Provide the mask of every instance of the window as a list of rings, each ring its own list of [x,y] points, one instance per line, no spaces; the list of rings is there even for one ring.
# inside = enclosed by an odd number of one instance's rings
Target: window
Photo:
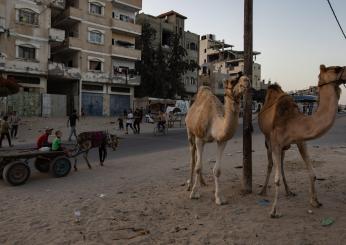
[[[102,62],[98,60],[89,60],[89,70],[92,71],[102,71]]]
[[[195,43],[191,42],[189,45],[189,49],[192,50],[197,50],[197,45]]]
[[[24,23],[34,25],[38,25],[39,23],[39,15],[33,11],[29,9],[19,9],[18,12],[18,19],[20,23]]]
[[[120,14],[119,20],[120,19],[122,21],[127,22],[134,23],[134,19],[126,15]]]
[[[113,87],[112,85],[111,90],[111,92],[115,92],[126,93],[130,93],[130,88],[118,87]]]
[[[204,49],[204,53],[208,52],[207,51],[207,49]]]
[[[103,86],[101,85],[83,84],[82,83],[82,88],[83,90],[96,91],[103,91]]]
[[[101,4],[97,3],[90,3],[89,6],[89,12],[93,14],[99,15],[103,15],[103,6]]]
[[[89,34],[89,42],[99,44],[103,44],[103,34],[101,32],[97,31],[90,31]]]
[[[36,49],[32,47],[22,46],[18,46],[18,57],[21,58],[25,59],[34,60],[36,59]]]

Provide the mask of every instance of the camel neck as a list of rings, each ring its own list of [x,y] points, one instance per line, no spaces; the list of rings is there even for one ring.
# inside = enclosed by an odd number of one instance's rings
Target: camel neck
[[[319,105],[317,111],[311,116],[307,117],[307,122],[306,122],[310,129],[305,133],[307,133],[306,138],[311,139],[317,138],[327,132],[332,126],[335,120],[336,115],[338,106],[338,102],[339,98],[334,85],[333,84],[329,84],[320,87],[319,92]]]
[[[231,138],[233,135],[235,130],[238,123],[239,111],[239,103],[236,103],[233,98],[231,98],[227,96],[224,96],[225,100],[224,109],[225,109],[223,121],[223,134],[222,138]]]

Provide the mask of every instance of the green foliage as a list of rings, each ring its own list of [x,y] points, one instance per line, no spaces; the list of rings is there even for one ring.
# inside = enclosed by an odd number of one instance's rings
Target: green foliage
[[[3,78],[0,75],[0,97],[6,97],[9,95],[15,94],[19,92],[19,86],[15,80],[11,78],[7,79]]]
[[[155,39],[156,31],[146,22],[142,27],[141,50],[142,48],[142,59],[137,68],[141,76],[141,84],[137,90],[136,88],[136,96],[141,97],[145,96],[165,98],[174,98],[177,96],[185,96],[185,88],[182,80],[184,74],[188,71],[193,71],[199,68],[198,64],[194,61],[190,61],[186,59],[187,55],[187,52],[181,44],[179,34],[172,34],[172,39],[170,42],[172,45],[168,51],[162,49],[160,44],[158,49],[154,49],[152,43]]]

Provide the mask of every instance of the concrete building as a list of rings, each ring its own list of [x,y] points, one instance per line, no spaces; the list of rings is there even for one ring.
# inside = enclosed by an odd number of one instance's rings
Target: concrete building
[[[236,76],[240,72],[244,72],[244,51],[239,51],[233,50],[233,45],[228,44],[223,41],[216,40],[215,35],[212,34],[202,35],[200,42],[199,57],[199,64],[201,68],[199,74],[211,74],[211,82],[210,86],[212,87],[214,92],[218,95],[224,95],[223,85],[223,81],[231,76]],[[261,65],[254,62],[253,67],[253,71],[252,84],[253,88],[257,90],[261,89]],[[255,56],[261,53],[255,51],[254,54]]]
[[[21,91],[37,95],[41,106],[29,106],[36,108],[36,112],[20,114],[32,115],[56,115],[55,110],[63,114],[69,113],[73,108],[83,110],[88,115],[96,116],[121,114],[124,109],[130,108],[133,102],[134,86],[140,85],[140,78],[134,69],[135,62],[141,58],[140,50],[135,50],[135,38],[141,34],[141,26],[135,23],[135,16],[142,7],[142,0],[30,0],[0,0],[0,71],[3,77],[12,76],[23,86]]]
[[[185,31],[185,23],[186,17],[174,11],[170,11],[157,16],[153,16],[142,13],[136,16],[136,22],[139,24],[149,23],[156,31],[156,35],[153,44],[154,48],[157,48],[161,45],[164,51],[169,52],[172,44],[170,40],[173,34],[174,33],[178,33],[181,38],[181,44],[185,49],[187,51],[187,55],[186,59],[190,61],[195,61],[198,65],[199,61],[199,35],[189,31]],[[194,71],[190,71],[185,74],[183,78],[183,83],[184,83],[186,92],[191,95],[195,94],[198,88],[198,71],[197,69]]]

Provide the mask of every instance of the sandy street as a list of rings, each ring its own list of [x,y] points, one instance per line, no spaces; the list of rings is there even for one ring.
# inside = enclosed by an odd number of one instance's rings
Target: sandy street
[[[346,244],[346,117],[339,115],[333,128],[323,138],[309,143],[309,150],[318,179],[316,186],[318,198],[324,205],[318,209],[309,206],[309,177],[294,145],[287,152],[285,162],[287,180],[291,190],[298,195],[294,197],[286,197],[282,184],[277,208],[284,215],[279,219],[268,218],[274,194],[272,174],[267,197],[256,195],[264,181],[267,160],[263,137],[256,126],[253,138],[253,193],[245,196],[241,195],[242,151],[241,124],[236,136],[228,143],[222,163],[221,190],[228,201],[228,205],[218,207],[214,202],[214,185],[212,170],[216,153],[214,144],[207,146],[204,156],[204,175],[208,185],[201,188],[201,199],[191,201],[185,185],[189,174],[189,158],[185,131],[181,129],[172,129],[167,136],[152,136],[152,125],[143,125],[143,135],[120,135],[125,137],[117,152],[109,152],[109,157],[103,168],[98,165],[95,149],[92,158],[93,169],[89,170],[81,158],[78,172],[72,172],[65,178],[56,179],[33,169],[31,177],[25,185],[17,187],[8,186],[0,180],[0,244],[188,244],[295,244],[299,245],[316,244]],[[23,119],[19,132],[19,139],[14,143],[26,145],[34,143],[41,129],[48,125],[62,130],[67,139],[66,119]],[[115,133],[116,120],[108,118],[87,118],[79,124],[79,131],[95,129],[107,129]],[[321,221],[326,218],[330,218],[334,222],[328,226],[322,226]]]

